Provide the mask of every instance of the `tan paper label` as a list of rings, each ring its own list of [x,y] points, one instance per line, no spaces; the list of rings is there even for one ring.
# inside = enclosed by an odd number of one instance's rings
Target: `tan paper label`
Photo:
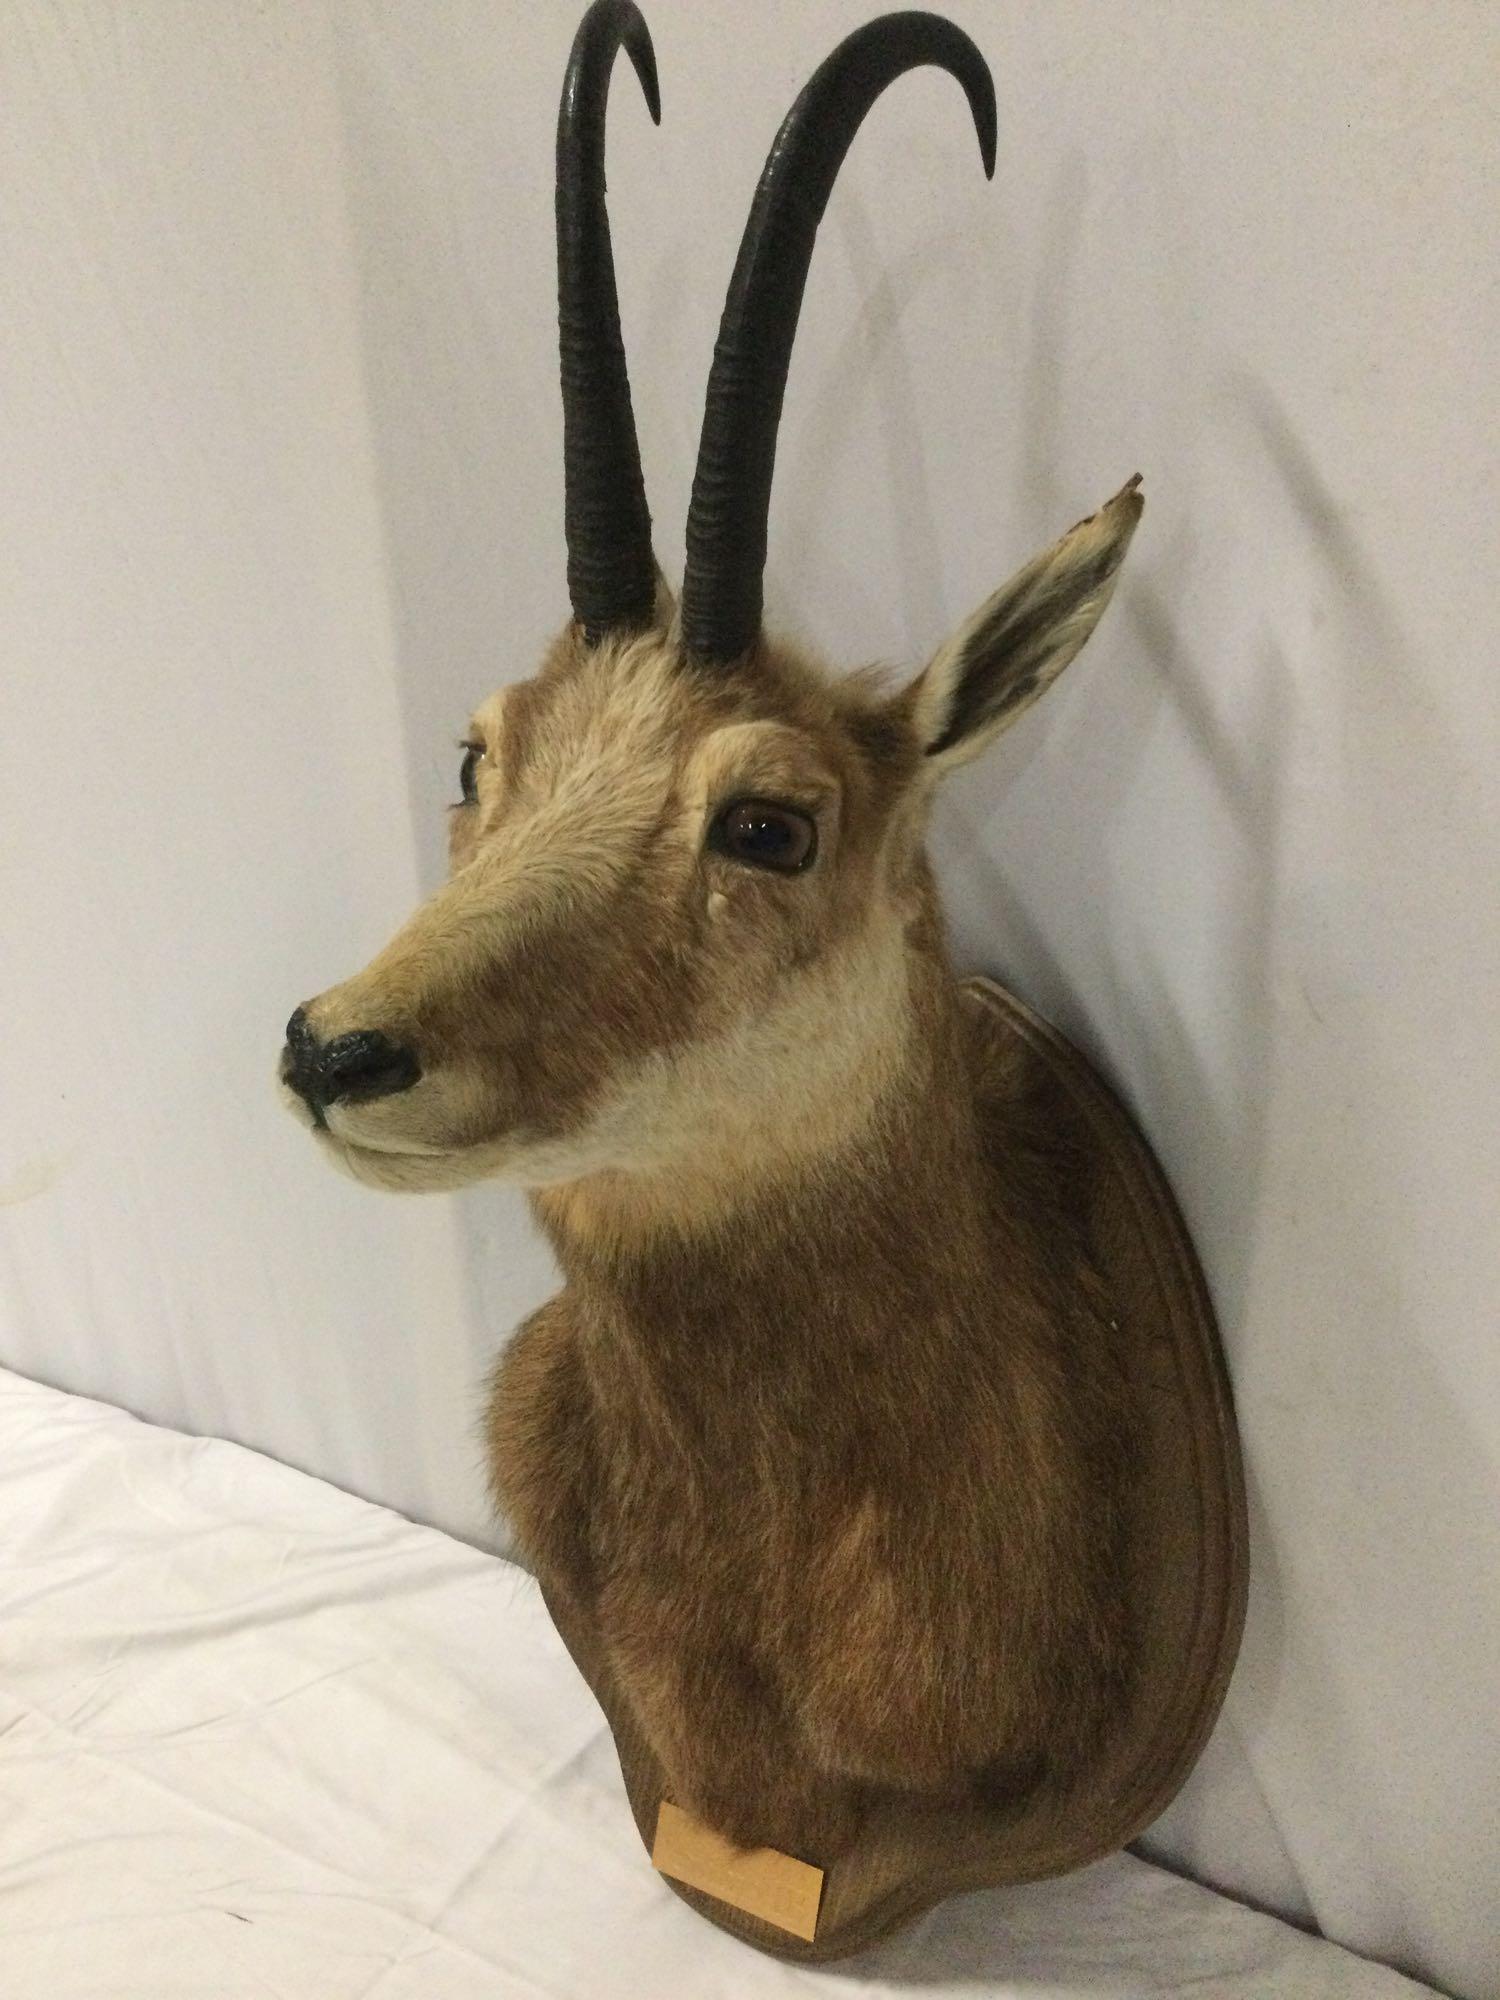
[[[821,1870],[771,1848],[748,1850],[739,1848],[683,1810],[664,1800],[660,1806],[652,1857],[653,1867],[670,1877],[805,1940],[814,1940],[824,1876]]]

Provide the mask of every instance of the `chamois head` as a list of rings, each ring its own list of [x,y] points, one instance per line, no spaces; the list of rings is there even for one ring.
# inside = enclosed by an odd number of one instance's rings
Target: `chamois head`
[[[557,211],[569,590],[574,614],[531,680],[501,689],[471,717],[450,828],[450,878],[364,970],[296,1010],[281,1063],[284,1095],[336,1161],[367,1183],[398,1189],[450,1188],[491,1175],[542,1188],[604,1175],[699,1189],[835,1145],[867,1117],[903,1060],[914,954],[938,951],[921,841],[935,781],[1010,725],[1079,651],[1105,607],[1142,506],[1134,481],[990,598],[904,690],[885,693],[866,675],[834,680],[761,633],[768,504],[782,394],[816,230],[847,147],[876,97],[907,69],[930,62],[952,73],[968,95],[987,174],[994,170],[995,104],[988,68],[966,35],[932,14],[890,14],[847,37],[815,74],[778,132],[758,187],[728,294],[707,392],[680,603],[673,601],[654,562],[623,351],[604,195],[603,134],[610,69],[623,45],[659,118],[654,57],[645,23],[631,0],[594,0],[576,37],[565,80],[557,138]]]

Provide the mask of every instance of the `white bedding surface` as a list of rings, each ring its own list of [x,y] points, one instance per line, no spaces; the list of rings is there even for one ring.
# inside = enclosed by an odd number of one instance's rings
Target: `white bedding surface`
[[[1190,1992],[1199,2000],[1391,2000],[1427,1989],[1132,1858],[1122,1856],[1059,1882],[956,1899],[898,1939],[834,1972],[808,1973],[763,1958],[699,1921],[648,1868],[625,1804],[609,1739],[527,1576],[512,1566],[234,1445],[184,1436],[0,1372],[0,1993],[4,2000],[481,2000],[536,1995],[597,2000],[751,2000],[767,1994],[898,1995],[931,1983],[948,1995],[1107,2000]]]

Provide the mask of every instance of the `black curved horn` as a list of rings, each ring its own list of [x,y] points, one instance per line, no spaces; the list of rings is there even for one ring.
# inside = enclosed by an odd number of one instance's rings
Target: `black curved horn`
[[[605,200],[604,143],[607,98],[613,62],[622,45],[631,58],[654,123],[661,120],[654,52],[645,20],[631,0],[593,0],[576,33],[564,80],[556,141],[556,201],[561,377],[564,418],[565,504],[568,586],[574,614],[592,645],[611,629],[649,624],[654,607],[655,575],[647,507],[619,320],[617,292]]]
[[[790,356],[816,233],[840,166],[866,113],[888,85],[912,68],[932,63],[950,72],[964,88],[978,133],[986,176],[994,175],[996,111],[992,77],[974,42],[953,24],[929,12],[905,11],[885,15],[850,34],[813,74],[777,134],[760,179],[730,284],[710,376],[687,529],[687,562],[682,595],[682,635],[687,652],[712,662],[733,660],[753,645],[760,628],[768,512],[777,433]]]

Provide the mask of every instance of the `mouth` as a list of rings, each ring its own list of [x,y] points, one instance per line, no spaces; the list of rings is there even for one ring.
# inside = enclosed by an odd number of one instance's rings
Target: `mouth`
[[[437,1193],[457,1191],[486,1176],[485,1148],[468,1146],[444,1149],[436,1146],[350,1139],[330,1127],[313,1133],[320,1151],[340,1173],[366,1186],[393,1193]]]
[[[514,1131],[476,1138],[455,1138],[444,1145],[416,1138],[357,1130],[360,1107],[339,1102],[322,1108],[308,1102],[279,1075],[279,1096],[298,1123],[311,1133],[322,1155],[340,1172],[368,1186],[394,1192],[438,1192],[459,1190],[481,1180],[498,1179],[520,1187],[535,1188],[571,1180],[581,1173],[617,1163],[611,1148],[607,1156],[579,1143],[578,1137],[542,1138]]]
[[[441,1146],[413,1139],[365,1134],[356,1135],[347,1130],[348,1110],[341,1104],[326,1106],[305,1097],[290,1084],[284,1072],[278,1072],[281,1100],[293,1117],[327,1146],[352,1152],[437,1159],[447,1159],[467,1149],[462,1147]]]
[[[332,1141],[353,1151],[391,1156],[436,1159],[448,1159],[467,1149],[462,1147],[446,1147],[419,1141],[363,1135],[356,1137],[344,1130],[341,1123],[332,1122],[325,1117],[318,1122]],[[333,1107],[336,1116],[339,1107]]]

